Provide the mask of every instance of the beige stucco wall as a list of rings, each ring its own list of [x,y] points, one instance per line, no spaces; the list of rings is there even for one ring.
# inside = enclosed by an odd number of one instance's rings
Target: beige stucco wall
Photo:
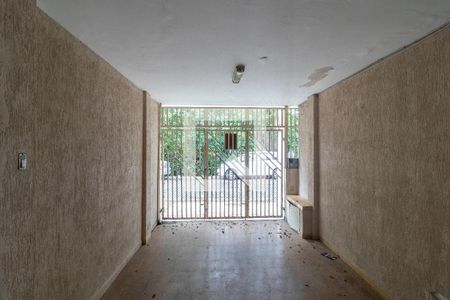
[[[157,224],[158,198],[158,185],[159,179],[158,175],[159,165],[159,123],[160,103],[148,97],[147,100],[147,118],[146,122],[147,138],[147,165],[146,163],[147,171],[147,182],[146,187],[147,191],[146,228],[146,241],[150,239],[151,232]]]
[[[139,246],[141,230],[141,202],[143,114],[143,93],[96,55],[39,10],[33,1],[0,0],[0,222],[0,299],[86,299],[99,296],[107,283]],[[29,155],[29,170],[17,171],[17,154],[23,151]]]
[[[320,227],[321,238],[328,243],[352,264],[383,290],[396,299],[424,299],[426,291],[435,290],[450,298],[450,32],[450,26],[439,32],[351,78],[319,94],[319,121]]]
[[[305,200],[312,204],[313,208],[312,233],[312,239],[319,239],[319,216],[320,210],[319,205],[318,176],[318,145],[317,141],[319,132],[318,131],[317,115],[318,111],[318,95],[313,95],[308,98],[308,100],[299,106],[299,147],[300,151],[299,160],[299,195]]]
[[[299,141],[300,145],[299,166],[299,195],[306,200],[312,203],[311,196],[313,188],[312,184],[313,182],[312,177],[314,165],[313,147],[314,143],[314,128],[313,99],[309,98],[306,102],[302,103],[299,107]]]

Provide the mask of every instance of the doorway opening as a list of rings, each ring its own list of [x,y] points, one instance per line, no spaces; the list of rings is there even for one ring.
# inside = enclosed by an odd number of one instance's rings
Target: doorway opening
[[[285,168],[286,157],[298,155],[298,109],[285,107],[257,108],[213,108],[161,107],[160,140],[161,170],[160,179],[160,220],[283,218],[284,214]]]

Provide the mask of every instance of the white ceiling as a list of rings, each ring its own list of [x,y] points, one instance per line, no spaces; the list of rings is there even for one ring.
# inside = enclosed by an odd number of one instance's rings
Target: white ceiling
[[[229,105],[295,105],[301,103],[311,94],[319,92],[385,56],[429,33],[450,20],[450,0],[104,0],[37,0],[39,7],[110,63],[139,87],[146,90],[156,99],[164,104]],[[231,82],[233,67],[239,63],[245,63],[246,70],[240,84],[236,85]]]

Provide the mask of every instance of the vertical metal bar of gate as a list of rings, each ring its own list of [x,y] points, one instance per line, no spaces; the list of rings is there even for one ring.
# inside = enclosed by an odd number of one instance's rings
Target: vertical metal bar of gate
[[[286,164],[286,160],[288,152],[288,118],[289,110],[288,106],[284,106],[284,116],[285,114],[284,121],[284,137],[283,135],[284,141],[284,151],[282,151],[283,159],[284,164]],[[284,191],[287,189],[286,182],[284,179],[282,186],[282,195],[283,195],[282,200],[283,206],[282,204],[283,209],[285,206],[285,202]],[[285,178],[286,171],[285,169],[286,165],[283,165],[282,168]]]
[[[164,203],[164,199],[166,199],[165,194],[164,184],[165,180],[166,167],[164,161],[164,131],[160,129],[160,148],[161,146],[160,154],[160,158],[163,162],[162,165],[160,161],[161,168],[159,169],[160,175],[159,177],[161,181],[160,183],[157,183],[161,185],[160,192],[161,190],[160,195],[161,199],[158,201],[162,202],[160,205],[160,209],[158,213],[159,219],[160,220],[164,219],[164,210],[166,206]],[[164,118],[162,118],[163,122],[164,125]],[[163,110],[160,111],[163,112]]]
[[[208,215],[209,205],[209,200],[208,196],[209,190],[208,173],[209,173],[208,167],[209,169],[208,162],[208,155],[209,145],[208,140],[209,140],[207,128],[209,123],[208,120],[208,110],[204,109],[204,125],[205,125],[203,130],[204,136],[204,180],[203,178],[204,186],[204,193],[203,191],[204,199],[203,203],[204,205],[204,216],[206,219]]]
[[[249,125],[248,110],[245,110],[245,177],[249,179]],[[249,199],[250,199],[249,192],[250,194],[249,186],[247,183],[245,186],[245,217],[248,218],[249,216],[249,204],[250,206]]]

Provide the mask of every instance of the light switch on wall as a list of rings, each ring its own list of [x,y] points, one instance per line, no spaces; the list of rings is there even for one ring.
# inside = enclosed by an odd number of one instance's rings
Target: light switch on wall
[[[21,170],[26,170],[27,168],[27,157],[26,153],[19,153],[18,158],[18,169]]]

